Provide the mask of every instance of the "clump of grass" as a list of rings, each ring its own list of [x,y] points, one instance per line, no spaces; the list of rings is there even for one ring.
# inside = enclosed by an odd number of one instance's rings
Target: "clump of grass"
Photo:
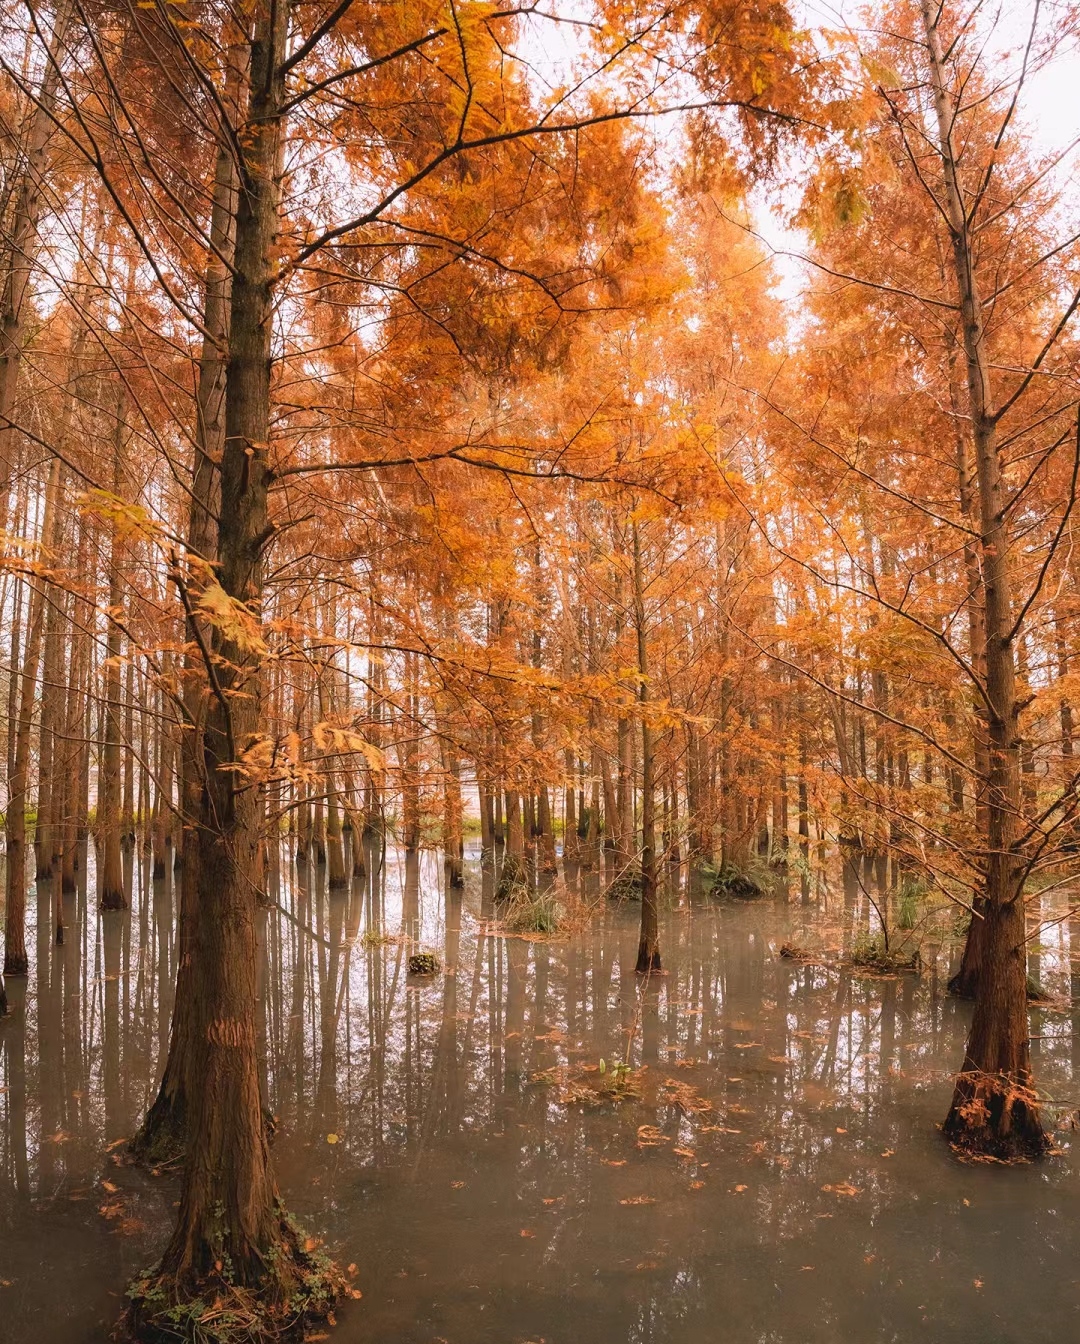
[[[514,902],[530,896],[530,885],[527,870],[522,860],[514,854],[507,853],[504,857],[495,892],[495,900],[499,902]]]
[[[359,940],[361,946],[365,948],[378,948],[394,942],[394,936],[379,930],[368,928],[361,936]]]
[[[905,876],[896,893],[898,913],[897,918],[898,929],[909,930],[915,928],[919,920],[920,908],[926,895],[926,886],[913,876]]]
[[[534,898],[530,894],[514,902],[504,921],[506,928],[514,933],[552,934],[558,931],[560,924],[560,906],[552,893],[542,893]]]
[[[896,949],[889,947],[881,935],[861,935],[855,942],[845,960],[851,967],[875,974],[893,974],[899,972],[910,972],[919,970],[920,959],[918,950],[903,947]]]
[[[762,861],[751,859],[742,867],[725,860],[718,869],[712,867],[711,893],[715,896],[749,900],[764,896],[770,888],[771,880],[768,865]],[[704,871],[708,881],[709,868]]]

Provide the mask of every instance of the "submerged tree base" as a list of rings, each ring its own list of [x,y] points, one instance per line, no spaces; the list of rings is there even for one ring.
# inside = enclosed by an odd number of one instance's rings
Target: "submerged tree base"
[[[1037,1096],[1030,1087],[1016,1083],[1003,1075],[992,1075],[969,1069],[957,1076],[952,1106],[941,1129],[957,1154],[971,1158],[1007,1162],[1026,1161],[1041,1157],[1053,1148],[1052,1141],[1043,1128]]]
[[[973,1001],[977,996],[978,978],[965,974],[962,967],[947,983],[947,991],[951,996]],[[1038,983],[1033,977],[1028,976],[1026,982],[1026,996],[1028,1001],[1035,1003],[1050,1002],[1053,998]]]
[[[231,1280],[227,1266],[218,1261],[213,1272],[199,1279],[178,1278],[157,1266],[136,1278],[129,1287],[127,1307],[113,1336],[124,1344],[283,1344],[302,1341],[313,1322],[327,1320],[340,1297],[360,1297],[334,1262],[281,1211],[278,1240],[265,1259],[265,1271],[257,1284],[239,1284]]]
[[[640,975],[663,974],[660,952],[658,948],[651,951],[646,943],[642,942],[639,947],[637,961],[635,969],[636,973]]]
[[[166,1098],[160,1092],[139,1129],[129,1142],[128,1150],[138,1164],[151,1168],[177,1165],[184,1157],[187,1136],[185,1108],[178,1097]]]

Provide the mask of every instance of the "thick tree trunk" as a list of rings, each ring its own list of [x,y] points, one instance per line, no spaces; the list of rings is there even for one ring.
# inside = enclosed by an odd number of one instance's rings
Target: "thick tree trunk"
[[[213,628],[216,688],[208,703],[201,738],[203,776],[197,818],[199,883],[192,923],[192,994],[195,999],[191,1067],[200,1084],[189,1093],[189,1140],[176,1228],[152,1280],[133,1285],[132,1325],[146,1333],[149,1318],[160,1309],[146,1293],[165,1289],[166,1311],[175,1304],[192,1303],[210,1290],[256,1315],[249,1332],[256,1340],[328,1310],[340,1281],[326,1266],[316,1268],[281,1206],[270,1165],[260,1089],[256,1029],[258,982],[257,954],[258,869],[264,822],[263,784],[241,764],[244,751],[259,739],[263,643],[258,627],[263,584],[263,552],[273,532],[268,515],[272,304],[279,189],[277,176],[288,8],[259,1],[251,50],[251,89],[247,118],[239,136],[243,174],[237,214],[218,533],[218,582],[239,615],[236,623]]]
[[[182,683],[183,723],[179,747],[180,872],[175,993],[168,1052],[159,1091],[131,1145],[136,1155],[151,1164],[172,1159],[183,1152],[187,1131],[190,1070],[193,1050],[193,924],[199,889],[199,822],[203,777],[201,739],[209,690],[206,667],[198,644],[209,637],[209,626],[194,613],[194,597],[207,585],[217,553],[216,519],[220,506],[219,464],[224,450],[226,362],[228,339],[229,270],[233,254],[237,199],[236,177],[231,145],[223,144],[217,156],[204,307],[204,339],[200,357],[196,395],[196,426],[187,537],[188,568],[182,579],[191,595]],[[227,86],[226,106],[236,110],[242,78],[242,62],[233,48]]]

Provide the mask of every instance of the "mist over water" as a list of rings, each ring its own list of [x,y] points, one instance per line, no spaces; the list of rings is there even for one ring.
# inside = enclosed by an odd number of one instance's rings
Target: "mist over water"
[[[955,1161],[937,1132],[963,1052],[969,1007],[944,995],[952,948],[924,945],[922,975],[877,979],[779,957],[784,942],[837,948],[869,924],[873,874],[848,868],[802,904],[796,881],[789,899],[720,903],[691,891],[684,873],[670,874],[660,932],[666,974],[643,985],[635,975],[638,906],[604,903],[598,874],[568,872],[568,883],[600,907],[577,931],[545,942],[489,932],[495,878],[471,857],[464,894],[445,885],[441,857],[366,850],[366,873],[344,891],[327,891],[324,868],[274,864],[261,941],[266,1103],[277,1118],[274,1158],[285,1201],[355,1274],[363,1299],[340,1307],[335,1339],[467,1344],[765,1341],[1046,1341],[1072,1338],[1080,1315],[1080,1188],[1068,1130],[1058,1133],[1063,1151],[1040,1166],[1006,1168]],[[54,946],[48,884],[30,898],[28,987],[9,981],[13,1012],[0,1031],[0,1339],[65,1344],[106,1339],[130,1274],[157,1254],[172,1222],[176,1179],[127,1166],[123,1149],[152,1096],[167,1045],[176,952],[174,877],[152,883],[142,853],[127,853],[130,910],[99,914],[93,884],[64,901],[65,943]],[[1062,1120],[1080,1096],[1080,1032],[1069,998],[1080,952],[1080,922],[1063,920],[1032,944],[1033,971],[1060,1003],[1031,1012],[1036,1079]],[[440,957],[438,976],[409,976],[408,953],[419,947]],[[630,1065],[621,1094],[610,1084],[618,1061]]]

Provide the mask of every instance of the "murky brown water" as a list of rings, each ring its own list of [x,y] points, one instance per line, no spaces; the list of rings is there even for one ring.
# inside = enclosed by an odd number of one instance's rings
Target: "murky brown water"
[[[571,939],[533,943],[484,933],[481,880],[474,866],[465,895],[445,894],[436,857],[408,866],[392,854],[373,879],[329,896],[318,884],[288,884],[267,916],[265,941],[267,1092],[280,1124],[275,1156],[286,1201],[356,1272],[364,1298],[341,1309],[335,1340],[429,1344],[816,1343],[912,1340],[1031,1344],[1080,1338],[1080,1181],[1071,1149],[1039,1166],[1009,1169],[956,1163],[936,1133],[962,1053],[967,1009],[943,996],[947,957],[931,948],[923,977],[874,981],[778,958],[782,941],[807,942],[845,914],[844,892],[836,891],[826,922],[816,904],[678,902],[661,923],[666,976],[644,988],[634,978],[637,908],[609,908]],[[132,911],[103,917],[83,895],[68,901],[66,944],[53,948],[44,894],[29,992],[0,1030],[0,1340],[66,1344],[105,1339],[130,1271],[152,1258],[166,1230],[176,1186],[122,1164],[123,1144],[144,1110],[166,1042],[175,951],[170,884],[151,885],[137,867]],[[1064,1112],[1080,1100],[1080,1023],[1070,1010],[1033,1013],[1038,1081]],[[1073,990],[1070,945],[1080,958],[1080,926],[1064,922],[1036,943],[1037,973],[1059,994]],[[406,943],[377,941],[404,930],[443,958],[447,974],[417,984],[405,971]],[[633,1065],[625,1100],[588,1104],[621,1058]],[[848,889],[848,909],[862,919],[862,898]]]

